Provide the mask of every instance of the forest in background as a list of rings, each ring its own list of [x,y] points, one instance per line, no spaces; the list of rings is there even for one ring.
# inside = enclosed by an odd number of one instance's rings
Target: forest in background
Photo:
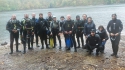
[[[35,9],[51,8],[68,7],[73,6],[79,6],[94,5],[103,5],[118,4],[124,4],[125,2],[125,0],[0,0],[0,11],[11,11],[20,10]]]

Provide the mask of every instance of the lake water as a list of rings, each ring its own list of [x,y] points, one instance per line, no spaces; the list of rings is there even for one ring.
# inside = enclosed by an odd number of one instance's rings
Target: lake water
[[[10,19],[12,14],[16,14],[17,15],[17,19],[21,21],[22,17],[23,18],[25,13],[28,13],[30,16],[30,18],[32,13],[36,13],[36,17],[38,18],[39,13],[43,13],[45,18],[47,17],[47,12],[51,11],[55,17],[56,15],[59,21],[60,16],[62,16],[62,15],[66,17],[66,15],[70,14],[73,20],[74,18],[75,20],[76,15],[80,15],[82,18],[82,14],[87,14],[87,15],[92,17],[94,22],[95,22],[96,26],[96,29],[99,25],[103,25],[106,29],[106,27],[108,23],[110,19],[111,21],[111,14],[116,13],[118,17],[118,20],[119,18],[122,22],[125,28],[124,22],[125,24],[125,4],[121,4],[123,5],[112,5],[96,6],[92,6],[76,7],[72,7],[60,8],[56,8],[42,9],[26,10],[16,11],[0,12],[0,43],[5,42],[5,41],[9,42],[9,33],[6,29],[6,25],[8,20]],[[125,34],[125,30],[124,31],[123,29],[122,34]]]

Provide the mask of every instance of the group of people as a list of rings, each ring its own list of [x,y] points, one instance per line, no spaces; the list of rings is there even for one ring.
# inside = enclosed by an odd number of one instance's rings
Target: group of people
[[[57,20],[56,16],[52,16],[52,13],[50,12],[48,12],[48,16],[45,20],[43,17],[43,14],[41,13],[40,12],[39,17],[37,20],[35,13],[32,14],[32,19],[30,19],[28,14],[24,14],[24,18],[20,21],[16,19],[16,15],[12,15],[11,19],[8,22],[6,26],[6,28],[10,33],[10,50],[11,50],[10,54],[13,54],[13,43],[15,38],[16,44],[16,52],[22,52],[18,50],[18,45],[19,33],[22,43],[24,47],[24,55],[26,52],[26,45],[28,42],[28,49],[31,50],[33,49],[34,35],[35,35],[36,42],[36,46],[39,47],[38,42],[39,36],[41,41],[42,46],[41,49],[45,49],[44,44],[45,43],[47,49],[49,49],[50,39],[52,36],[54,43],[53,47],[54,49],[57,45],[56,37],[58,38],[59,44],[59,49],[63,48],[62,47],[62,44],[60,35],[63,33],[65,39],[64,39],[66,47],[66,50],[70,50],[74,45],[74,52],[77,52],[77,48],[80,48],[81,46],[82,44],[82,48],[87,49],[90,55],[92,53],[95,48],[97,48],[96,51],[96,55],[99,55],[99,52],[104,53],[105,45],[105,44],[108,39],[109,38],[105,28],[101,25],[96,30],[96,24],[95,26],[93,19],[92,21],[92,17],[87,17],[87,15],[85,14],[82,15],[82,20],[79,15],[77,15],[75,20],[72,20],[70,15],[67,15],[66,18],[66,20],[64,16],[62,16],[61,15],[60,20]],[[112,20],[110,20],[107,26],[107,30],[109,33],[110,38],[111,40],[113,52],[112,56],[118,57],[117,53],[118,51],[118,46],[119,44],[121,31],[123,30],[123,26],[121,21],[118,19],[116,14],[112,14]],[[67,38],[70,38],[71,42],[72,45],[70,46],[67,45]],[[84,43],[84,35],[86,40],[85,45]],[[77,43],[75,38],[75,37],[77,38]],[[80,43],[80,39],[81,37],[81,41]],[[78,44],[78,46],[75,45]],[[80,44],[81,42],[81,45]]]

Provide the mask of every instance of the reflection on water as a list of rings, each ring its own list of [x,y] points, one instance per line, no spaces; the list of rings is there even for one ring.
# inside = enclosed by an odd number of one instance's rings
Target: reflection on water
[[[119,19],[121,19],[122,22],[125,23],[125,5],[114,5],[110,6],[106,5],[108,6],[94,6],[80,7],[76,7],[60,8],[44,9],[29,10],[15,11],[4,12],[0,12],[0,43],[5,41],[9,42],[9,33],[10,32],[6,31],[6,24],[7,22],[10,18],[12,14],[16,14],[17,16],[17,20],[18,18],[21,22],[22,17],[23,19],[23,14],[25,13],[29,13],[31,18],[31,14],[35,12],[37,14],[37,18],[38,18],[38,14],[41,13],[43,13],[45,18],[46,18],[47,14],[47,12],[51,11],[53,14],[53,15],[57,16],[58,20],[60,17],[61,16],[63,16],[61,15],[66,16],[68,14],[70,14],[72,16],[72,20],[73,18],[74,20],[76,15],[81,15],[82,18],[82,14],[87,14],[87,15],[92,17],[96,25],[96,29],[99,25],[104,25],[105,29],[107,25],[107,24],[109,21],[110,19],[111,21],[111,14],[115,13],[117,14]],[[125,30],[123,30],[122,34],[125,34]]]

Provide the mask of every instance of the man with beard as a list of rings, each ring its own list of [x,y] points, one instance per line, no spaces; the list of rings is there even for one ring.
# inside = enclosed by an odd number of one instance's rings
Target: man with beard
[[[22,52],[18,50],[18,43],[19,35],[19,31],[21,26],[19,20],[16,19],[16,15],[12,15],[11,19],[9,20],[6,26],[6,31],[7,29],[10,33],[10,50],[11,50],[10,54],[13,54],[13,44],[15,38],[16,44],[16,52]]]
[[[24,17],[21,22],[22,27],[20,33],[21,31],[22,41],[24,48],[24,55],[26,52],[26,42],[28,42],[28,48],[29,50],[33,49],[33,39],[34,33],[33,26],[31,22],[31,19],[30,19],[28,14],[24,14]],[[30,46],[31,43],[31,48]]]
[[[76,35],[78,46],[77,48],[80,48],[80,43],[79,38],[81,38],[82,48],[84,46],[83,33],[84,25],[80,19],[80,16],[78,15],[76,16],[75,27],[76,31]]]
[[[46,48],[49,49],[49,48],[47,44],[47,31],[49,31],[49,25],[48,25],[46,20],[43,18],[43,14],[41,12],[39,15],[39,18],[36,23],[37,24],[37,28],[38,34],[40,37],[42,45],[41,49],[44,49],[44,42],[45,40]]]
[[[116,56],[114,57],[118,58],[117,52],[118,54],[118,48],[120,40],[121,32],[123,29],[123,25],[121,21],[122,20],[117,19],[117,15],[116,14],[112,14],[112,20],[110,20],[107,26],[107,29],[109,33],[111,42],[112,44],[113,54],[110,55],[112,56]]]

